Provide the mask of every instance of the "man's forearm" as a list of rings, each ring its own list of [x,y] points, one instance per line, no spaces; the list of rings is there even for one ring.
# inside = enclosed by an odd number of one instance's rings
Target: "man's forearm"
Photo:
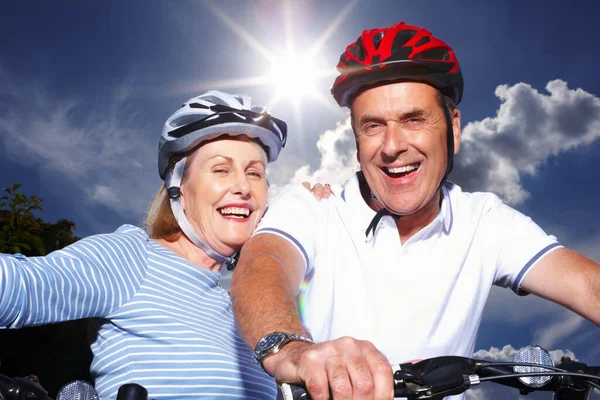
[[[299,266],[300,256],[290,243],[274,235],[264,234],[255,236],[244,246],[237,266],[233,275],[231,289],[233,308],[237,324],[247,344],[252,348],[266,334],[276,331],[306,334],[300,319],[296,302],[296,296],[302,277],[303,266]]]

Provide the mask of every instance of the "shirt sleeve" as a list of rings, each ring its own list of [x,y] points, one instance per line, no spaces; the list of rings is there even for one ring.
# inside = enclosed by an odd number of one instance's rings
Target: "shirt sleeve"
[[[528,272],[546,255],[552,251],[563,246],[558,243],[556,237],[545,233],[539,226],[528,217],[516,210],[502,203],[503,202],[495,196],[491,208],[485,218],[485,224],[491,239],[496,242],[497,252],[497,266],[495,280],[496,286],[509,287],[516,293],[520,295],[528,294],[520,290],[521,283]]]
[[[0,328],[17,328],[91,317],[105,317],[127,301],[139,287],[144,278],[147,265],[146,241],[142,237],[143,232],[139,228],[129,227],[138,230],[139,234],[127,233],[128,227],[122,227],[115,233],[88,237],[60,250],[43,257],[27,257],[20,254],[10,255],[0,253]]]
[[[305,274],[311,271],[316,251],[316,243],[319,224],[322,222],[321,213],[321,204],[314,197],[311,192],[307,190],[299,184],[285,191],[276,197],[270,202],[265,215],[262,219],[253,235],[269,233],[277,235],[289,241],[301,254],[305,263]],[[324,203],[331,200],[320,200]]]

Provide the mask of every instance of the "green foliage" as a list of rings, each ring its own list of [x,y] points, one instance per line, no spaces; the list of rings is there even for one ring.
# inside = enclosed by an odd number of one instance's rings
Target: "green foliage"
[[[83,380],[93,382],[89,372],[92,354],[87,343],[87,328],[90,320],[82,319],[43,326],[14,329],[0,329],[0,358],[2,362],[2,374],[10,376],[23,376],[35,372],[53,399],[64,383],[74,380]],[[76,224],[69,220],[61,219],[54,223],[42,219],[33,213],[43,211],[41,199],[35,195],[28,197],[18,191],[21,185],[16,184],[9,188],[5,188],[0,193],[0,216],[0,253],[20,253],[30,256],[41,256],[79,240],[73,233]]]
[[[54,223],[45,221],[35,215],[34,211],[44,211],[41,205],[42,199],[35,195],[29,197],[18,191],[20,184],[15,184],[10,188],[4,188],[5,195],[0,198],[0,253],[20,253],[30,256],[40,256],[61,248],[79,239],[73,233],[76,224],[70,220],[62,219]]]

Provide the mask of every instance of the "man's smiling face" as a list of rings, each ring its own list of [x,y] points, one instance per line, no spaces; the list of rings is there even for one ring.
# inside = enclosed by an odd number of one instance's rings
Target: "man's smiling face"
[[[358,150],[357,157],[370,189],[384,207],[398,215],[410,215],[427,208],[440,198],[436,194],[447,167],[447,126],[438,91],[427,84],[414,82],[402,82],[379,86],[364,91],[355,98],[352,104],[352,112]],[[459,115],[457,109],[453,117],[455,153],[459,150],[460,140]]]

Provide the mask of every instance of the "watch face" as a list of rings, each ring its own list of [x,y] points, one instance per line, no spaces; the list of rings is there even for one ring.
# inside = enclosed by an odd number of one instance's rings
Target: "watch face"
[[[282,333],[277,332],[270,334],[265,337],[256,345],[255,352],[255,357],[260,358],[264,357],[268,353],[275,347],[281,344],[285,340],[287,336]]]

